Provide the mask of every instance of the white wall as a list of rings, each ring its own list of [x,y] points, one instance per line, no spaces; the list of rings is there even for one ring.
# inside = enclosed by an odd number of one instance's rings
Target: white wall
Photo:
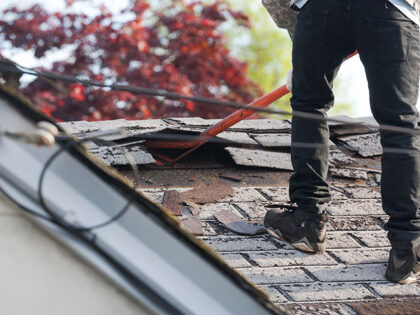
[[[61,244],[57,242],[31,222],[27,217],[22,215],[19,209],[0,194],[0,315],[23,314],[45,315],[50,314],[111,314],[151,314],[149,312],[119,289],[98,272],[74,255]]]

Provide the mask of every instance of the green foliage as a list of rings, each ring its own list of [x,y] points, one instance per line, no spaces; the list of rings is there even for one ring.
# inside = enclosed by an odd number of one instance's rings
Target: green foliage
[[[291,68],[291,57],[292,43],[287,31],[278,29],[266,10],[259,1],[227,0],[235,10],[240,9],[248,16],[251,28],[247,29],[239,27],[229,28],[225,26],[224,32],[229,40],[227,44],[237,58],[244,61],[248,64],[248,76],[254,81],[267,93],[279,87],[285,83],[287,71]],[[290,94],[275,102],[275,107],[283,109],[289,109],[289,104]]]
[[[223,26],[223,30],[229,40],[226,44],[237,58],[246,62],[248,66],[248,76],[254,81],[267,93],[285,84],[287,72],[292,66],[291,62],[292,42],[286,30],[282,30],[277,27],[260,1],[251,0],[225,0],[231,5],[234,10],[241,10],[248,16],[250,23],[250,29],[237,26],[233,27],[227,23]],[[331,114],[351,114],[351,103],[347,102],[348,97],[339,97],[345,100],[335,104]],[[290,110],[290,94],[277,101],[271,106],[285,110]],[[337,95],[347,95],[346,86],[341,80],[336,80],[334,90]]]

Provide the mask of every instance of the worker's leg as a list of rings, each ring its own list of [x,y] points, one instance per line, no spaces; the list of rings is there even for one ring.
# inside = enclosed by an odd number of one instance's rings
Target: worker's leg
[[[334,98],[332,90],[332,84],[341,63],[354,49],[351,42],[346,22],[347,14],[345,3],[339,0],[310,0],[297,15],[297,23],[293,41],[293,83],[291,104],[293,111],[297,111],[314,114],[320,117],[324,117],[329,108],[333,105]],[[290,213],[273,210],[268,212],[265,219],[265,224],[270,234],[289,241],[295,247],[305,251],[322,252],[325,248],[325,236],[326,216],[321,212],[330,198],[329,188],[326,179],[328,168],[328,154],[329,132],[327,123],[293,116],[292,123],[292,149],[291,153],[294,173],[290,180],[290,199],[298,205],[297,210]]]
[[[333,1],[311,0],[298,15],[295,35],[293,43],[293,83],[291,105],[293,110],[323,116],[332,107],[334,100],[332,89],[333,81],[342,62],[353,50],[351,40],[347,35],[346,20],[345,6],[339,1]],[[319,213],[330,199],[330,195],[326,178],[328,169],[329,137],[328,123],[293,116],[292,123],[292,148],[291,153],[294,173],[290,181],[290,195],[291,201],[296,203],[300,209],[312,213]],[[307,148],[306,144],[315,145],[320,147]]]
[[[418,98],[420,57],[419,32],[419,27],[407,18],[394,7],[390,3],[387,7],[381,6],[376,10],[371,10],[359,15],[359,19],[355,24],[355,38],[366,73],[369,84],[371,108],[374,116],[379,123],[391,126],[404,127],[417,134],[404,133],[381,130],[381,140],[384,151],[382,158],[382,199],[384,211],[391,217],[386,225],[392,248],[391,257],[405,250],[420,250],[420,140],[419,115],[416,105]],[[417,272],[420,272],[419,256],[417,258]],[[387,273],[387,277],[393,280],[400,281]],[[415,262],[417,254],[413,252],[411,255]]]

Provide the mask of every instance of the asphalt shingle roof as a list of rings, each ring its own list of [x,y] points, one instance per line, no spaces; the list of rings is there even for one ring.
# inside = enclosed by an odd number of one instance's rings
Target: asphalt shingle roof
[[[380,190],[380,151],[378,147],[378,132],[370,127],[355,125],[355,120],[350,118],[348,124],[331,124],[331,145],[329,181],[331,185],[332,200],[328,208],[329,216],[326,253],[322,255],[308,255],[298,251],[286,243],[274,239],[260,231],[253,236],[236,234],[227,224],[238,219],[249,224],[260,225],[268,208],[289,206],[288,182],[291,172],[289,150],[290,122],[286,120],[263,119],[242,121],[228,130],[228,139],[237,145],[219,143],[206,145],[189,157],[173,166],[158,167],[152,163],[147,149],[140,144],[128,146],[143,156],[136,160],[141,166],[141,180],[137,188],[157,203],[162,204],[168,191],[177,191],[181,199],[177,202],[181,209],[177,214],[184,227],[194,233],[220,254],[230,265],[264,290],[276,304],[280,304],[296,313],[337,314],[368,314],[373,304],[379,310],[401,309],[401,304],[408,309],[420,301],[420,284],[396,285],[385,280],[384,275],[390,246],[383,228],[387,218],[381,207]],[[201,131],[218,121],[198,118],[173,118],[169,121],[155,120],[146,121],[82,122],[61,123],[63,127],[71,133],[81,136],[90,131],[118,127],[128,127],[127,133],[131,136],[147,131],[152,133],[170,125],[172,129]],[[203,186],[210,192],[221,185],[232,187],[226,193],[203,202],[187,198],[185,192]],[[106,150],[100,147],[90,151],[119,169],[128,179],[133,177],[111,150],[102,151],[105,155],[98,155],[98,150]],[[356,119],[372,125],[372,118]],[[115,142],[124,143],[124,139],[119,138]],[[405,303],[397,304],[404,298]]]

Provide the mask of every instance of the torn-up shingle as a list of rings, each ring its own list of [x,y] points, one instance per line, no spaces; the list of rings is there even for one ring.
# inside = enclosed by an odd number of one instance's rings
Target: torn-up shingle
[[[183,204],[180,193],[178,191],[174,190],[167,190],[169,191],[165,191],[163,198],[163,207],[168,210],[173,214],[177,216],[181,216],[182,214]]]
[[[339,119],[348,123],[329,122],[330,131],[334,134],[338,136],[351,135],[364,134],[376,132],[378,128],[373,128],[379,125],[375,121],[372,117],[357,118],[357,119],[346,116],[339,115],[341,116],[335,116],[331,118]]]
[[[356,179],[367,179],[367,171],[358,169],[344,168],[340,168],[330,167],[329,170],[332,176],[345,178]]]
[[[115,129],[122,128],[128,128],[132,126],[132,122],[124,119],[117,119],[117,120],[97,121],[90,122],[91,125],[102,131]]]
[[[355,151],[359,154],[364,157],[369,157],[378,156],[382,154],[382,148],[380,142],[380,137],[378,132],[373,134],[359,135],[355,136],[341,137],[337,139],[342,142],[348,146],[351,149]]]
[[[260,144],[264,147],[277,148],[290,148],[291,146],[291,134],[283,133],[270,134],[272,133],[268,134],[259,134],[251,135],[252,139],[253,138]]]
[[[263,131],[266,132],[277,132],[286,131],[290,130],[291,125],[289,121],[284,120],[268,119],[261,120],[255,119],[250,119],[248,120],[243,120],[232,126],[227,130],[239,130],[255,132]]]
[[[209,120],[204,119],[199,117],[187,117],[185,118],[171,118],[171,120],[175,121],[180,124],[183,125],[191,127],[198,127],[205,128],[209,127],[214,124],[214,122]]]
[[[336,149],[332,149],[334,150],[330,150],[329,161],[331,164],[338,165],[344,165],[351,164],[356,162],[356,160],[341,151],[342,150]]]
[[[367,116],[365,117],[361,117],[357,119],[361,121],[364,123],[364,124],[369,126],[369,128],[378,130],[379,129],[379,125],[373,116]]]
[[[266,119],[247,119],[243,120],[228,128],[227,131],[239,131],[256,133],[263,132],[284,132],[289,131],[291,126],[290,122],[286,120]],[[221,121],[220,119],[207,119],[205,125],[203,124],[202,126],[207,128]]]
[[[197,235],[203,235],[204,233],[200,220],[198,218],[191,216],[181,221],[181,226],[186,230],[192,234]]]
[[[256,145],[257,143],[255,140],[250,137],[247,133],[243,132],[236,132],[226,131],[217,135],[216,138],[235,142],[242,144],[249,144]]]
[[[100,129],[87,121],[73,121],[71,122],[64,122],[58,123],[60,127],[61,127],[69,134],[79,134],[83,133],[96,131]]]
[[[201,207],[196,203],[191,201],[184,201],[184,204],[187,205],[193,216],[198,216],[201,211]]]
[[[255,235],[260,234],[265,232],[265,228],[261,225],[256,225],[248,223],[242,220],[243,219],[231,211],[223,210],[218,212],[214,215],[217,220],[221,223],[229,230],[235,233],[243,235]]]
[[[127,158],[123,153],[122,149],[111,147],[99,147],[101,148],[88,151],[102,160],[109,165],[114,166],[126,166],[131,165]],[[138,165],[155,164],[155,161],[152,155],[142,146],[134,146],[126,149],[130,155],[134,160],[134,162]]]
[[[263,167],[292,171],[293,169],[291,162],[290,154],[286,153],[258,150],[238,148],[230,147],[224,148],[232,157],[236,164],[244,166]]]
[[[162,120],[152,119],[154,120],[140,120],[130,121],[130,128],[146,129],[157,128],[162,128],[167,127],[167,123],[166,123]]]
[[[381,197],[379,189],[375,189],[362,186],[350,186],[350,185],[343,188],[346,194],[350,196],[351,198],[356,199],[380,199]]]
[[[187,191],[181,193],[182,200],[187,201],[192,201],[199,204],[203,204],[212,202],[216,202],[224,198],[233,194],[234,192],[233,188],[229,185],[218,183],[214,183],[208,186],[199,186]]]
[[[268,133],[264,134],[254,134],[250,136],[253,138],[260,144],[264,147],[273,148],[290,148],[291,146],[291,134],[285,133]],[[329,145],[330,147],[335,145],[330,139],[329,141]]]
[[[344,115],[338,115],[334,116],[328,117],[333,120],[335,119],[340,121],[341,122],[331,121],[332,120],[328,121],[329,128],[330,127],[344,125],[352,125],[357,124],[363,122],[358,118],[354,118]]]

